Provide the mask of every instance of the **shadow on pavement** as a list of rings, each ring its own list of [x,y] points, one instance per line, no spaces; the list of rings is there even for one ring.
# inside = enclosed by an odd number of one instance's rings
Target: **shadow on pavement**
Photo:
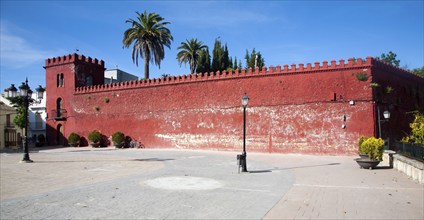
[[[134,159],[130,161],[165,161],[174,160],[176,159],[164,158],[148,158],[144,159]]]
[[[292,169],[307,168],[315,167],[326,166],[340,165],[342,163],[331,163],[327,164],[314,165],[302,166],[295,167],[279,168],[274,169],[276,170],[285,170]]]

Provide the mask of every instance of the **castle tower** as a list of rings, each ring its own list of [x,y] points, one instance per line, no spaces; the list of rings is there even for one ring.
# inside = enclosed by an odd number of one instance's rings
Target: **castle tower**
[[[49,145],[65,145],[67,134],[66,130],[67,118],[72,116],[74,112],[72,105],[72,98],[76,87],[84,86],[99,85],[104,83],[104,61],[95,59],[94,59],[73,53],[65,56],[50,58],[45,60],[46,78],[46,109],[47,113],[46,132]]]

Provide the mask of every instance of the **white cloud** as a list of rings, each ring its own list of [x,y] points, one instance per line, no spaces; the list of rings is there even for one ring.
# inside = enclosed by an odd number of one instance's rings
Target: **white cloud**
[[[1,66],[6,67],[12,69],[16,69],[23,68],[35,63],[42,61],[47,57],[49,57],[50,52],[38,49],[32,45],[28,40],[23,37],[13,33],[9,29],[9,24],[3,21],[1,23],[1,30],[0,34],[1,44],[0,48]],[[30,36],[30,34],[26,34],[26,36]]]

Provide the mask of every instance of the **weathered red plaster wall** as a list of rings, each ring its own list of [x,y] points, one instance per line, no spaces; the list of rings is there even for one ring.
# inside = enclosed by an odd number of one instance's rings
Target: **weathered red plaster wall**
[[[372,90],[369,85],[371,78],[367,81],[356,80],[356,72],[371,74],[371,57],[365,61],[359,60],[355,63],[352,58],[347,62],[315,63],[315,65],[294,65],[251,71],[214,73],[173,77],[143,81],[137,81],[88,87],[79,87],[66,96],[68,117],[64,124],[64,134],[66,138],[72,131],[86,137],[91,130],[97,129],[107,136],[116,131],[120,131],[140,142],[146,147],[169,147],[198,149],[241,150],[242,144],[243,120],[241,97],[246,92],[250,99],[247,111],[247,151],[304,153],[319,154],[355,154],[357,150],[357,139],[362,135],[371,135],[375,133],[374,106],[372,102]],[[349,105],[349,100],[355,100],[355,105]],[[105,102],[106,97],[110,102]]]

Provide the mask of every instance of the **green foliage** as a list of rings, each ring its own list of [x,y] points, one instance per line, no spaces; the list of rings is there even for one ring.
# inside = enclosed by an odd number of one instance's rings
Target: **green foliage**
[[[136,12],[137,16],[135,20],[131,19],[126,20],[126,23],[130,23],[131,27],[124,32],[123,43],[124,48],[128,48],[133,44],[132,55],[132,59],[138,67],[138,57],[140,56],[144,61],[144,75],[147,80],[149,77],[149,62],[153,62],[160,67],[161,60],[163,60],[165,55],[164,45],[169,48],[173,39],[170,30],[166,26],[171,23],[165,21],[159,14],[153,13],[148,14],[145,10],[143,14]]]
[[[19,96],[15,96],[17,97],[8,97],[7,99],[10,101],[13,106],[17,111],[17,115],[15,117],[13,121],[14,124],[21,129],[25,128],[25,117],[27,114],[25,106],[25,97]],[[29,98],[29,100],[28,104],[31,105],[35,100],[31,98]]]
[[[362,146],[362,143],[370,137],[362,136],[361,136],[358,142],[358,153],[361,154],[366,154],[365,148]]]
[[[95,106],[92,108],[96,111],[99,111],[100,109],[100,107],[96,106]]]
[[[380,138],[371,137],[367,138],[365,137],[361,137],[359,141],[360,143],[359,152],[362,154],[367,154],[371,160],[382,160],[384,145],[384,141]]]
[[[377,83],[370,83],[370,86],[373,87],[379,87],[381,85]]]
[[[165,74],[165,73],[160,76],[163,78],[171,77],[170,76],[170,74]]]
[[[420,68],[416,68],[412,70],[412,72],[419,75],[424,76],[424,66]]]
[[[109,98],[105,97],[104,99],[103,97],[103,101],[106,103],[109,103],[110,99],[109,101]]]
[[[210,72],[211,70],[211,57],[209,53],[208,47],[207,47],[203,49],[199,52],[199,53],[197,69],[197,72],[202,73]]]
[[[125,135],[121,132],[114,132],[116,133],[112,134],[112,141],[114,145],[121,145],[125,140]]]
[[[37,137],[38,142],[42,144],[44,144],[46,140],[45,136],[43,135],[45,134],[39,134]]]
[[[208,47],[202,43],[204,42],[198,41],[196,37],[195,39],[187,40],[185,41],[187,42],[182,42],[180,46],[178,48],[179,52],[177,54],[177,59],[181,66],[182,63],[189,63],[190,69],[191,74],[195,73],[197,68],[198,63],[201,51],[207,48]]]
[[[264,58],[262,56],[260,52],[256,52],[255,48],[254,47],[250,55],[247,49],[246,52],[246,56],[245,54],[246,63],[246,67],[247,69],[250,68],[254,69],[255,67],[255,61],[256,63],[256,67],[259,67],[259,69],[263,69],[262,68],[265,64]]]
[[[99,143],[101,139],[101,134],[98,130],[94,130],[90,132],[88,136],[88,140],[92,142],[93,143]]]
[[[69,135],[68,139],[68,143],[72,145],[77,144],[80,142],[80,136],[77,134],[73,132]]]
[[[380,57],[375,57],[378,59],[391,64],[396,65],[394,66],[399,67],[400,63],[400,62],[401,61],[396,59],[397,55],[398,54],[391,52],[393,51],[389,51],[388,54],[383,53]]]
[[[359,81],[367,81],[368,79],[368,75],[365,73],[358,73],[357,72],[356,77]]]
[[[418,113],[416,113],[415,116],[414,120],[411,124],[410,122],[411,132],[412,133],[408,136],[403,138],[402,140],[403,142],[414,143],[422,145],[424,148],[424,114]]]
[[[392,93],[394,91],[393,87],[389,86],[388,86],[385,88],[385,92],[388,94]]]
[[[225,43],[225,46],[222,46],[221,42],[218,37],[216,40],[215,38],[214,48],[212,54],[212,63],[211,70],[214,72],[218,71],[227,70],[229,66],[229,55],[227,46]]]

